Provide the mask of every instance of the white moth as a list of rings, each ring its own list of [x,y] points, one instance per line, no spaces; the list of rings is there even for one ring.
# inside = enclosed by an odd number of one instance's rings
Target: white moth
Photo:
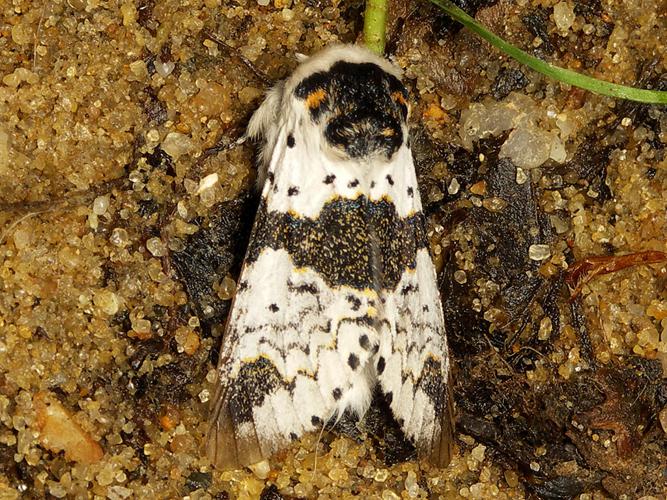
[[[362,417],[370,404],[373,391],[379,389],[386,398],[397,422],[421,455],[442,466],[450,462],[453,420],[447,345],[435,270],[430,256],[415,170],[408,140],[408,96],[396,67],[359,46],[334,46],[302,61],[291,76],[271,89],[250,122],[248,135],[262,140],[260,163],[261,202],[223,340],[206,449],[214,465],[225,470],[262,461],[305,433],[318,430],[347,411]]]

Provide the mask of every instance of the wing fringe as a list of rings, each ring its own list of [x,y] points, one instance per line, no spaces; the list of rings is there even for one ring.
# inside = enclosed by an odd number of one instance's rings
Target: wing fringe
[[[450,376],[447,383],[446,398],[446,404],[440,417],[440,423],[439,428],[434,428],[434,435],[431,441],[431,450],[424,450],[424,455],[428,457],[429,462],[434,465],[441,468],[447,467],[451,460],[453,454],[455,417],[453,404],[452,381]],[[436,434],[439,429],[439,436]]]
[[[225,403],[226,390],[219,384],[214,397],[212,410],[205,442],[206,453],[213,466],[219,470],[234,470],[257,463],[267,458],[260,445],[255,428],[254,423],[247,423],[248,427],[252,432],[247,435],[241,436],[233,418],[229,405]]]

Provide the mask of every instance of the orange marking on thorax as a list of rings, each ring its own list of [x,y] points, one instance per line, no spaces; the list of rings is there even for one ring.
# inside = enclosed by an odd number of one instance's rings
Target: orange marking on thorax
[[[395,101],[405,106],[407,106],[407,102],[405,98],[401,92],[397,91],[391,94],[391,98]]]
[[[320,106],[326,97],[326,91],[323,89],[319,89],[313,92],[312,92],[307,96],[306,101],[307,107],[310,109],[314,109]]]

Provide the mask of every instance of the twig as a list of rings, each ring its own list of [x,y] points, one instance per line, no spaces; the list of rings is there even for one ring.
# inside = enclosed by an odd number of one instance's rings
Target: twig
[[[215,34],[209,31],[205,32],[206,37],[213,41],[230,53],[240,61],[260,80],[266,85],[269,86],[274,83],[270,78],[249,60],[242,55],[237,48],[233,47],[228,44]]]
[[[386,39],[386,24],[388,8],[388,0],[367,0],[364,18],[364,26],[363,30],[364,36],[364,42],[367,48],[380,55],[384,54]]]
[[[35,33],[34,39],[33,50],[33,62],[32,69],[33,73],[36,72],[37,51],[37,47],[40,37],[43,20],[46,9],[50,2],[46,2],[43,7],[40,16],[37,29]]]
[[[555,80],[603,95],[613,97],[654,104],[667,104],[667,92],[663,91],[642,89],[617,84],[595,78],[570,70],[556,66],[530,55],[507,42],[490,31],[449,0],[429,0],[434,4],[438,6],[451,17],[481,37],[506,54],[528,67]]]
[[[572,292],[570,300],[574,300],[579,294],[584,285],[597,275],[612,273],[635,265],[659,263],[667,261],[667,254],[659,251],[645,251],[619,256],[603,256],[589,257],[577,262],[571,266],[566,278],[567,284],[575,289]]]
[[[10,234],[13,229],[17,227],[20,223],[33,216],[53,210],[55,208],[51,208],[38,211],[30,212],[22,216],[9,225],[5,230],[0,236],[0,246],[5,242],[5,238]]]
[[[71,192],[64,197],[34,202],[21,202],[0,204],[0,212],[14,212],[20,214],[25,214],[31,212],[40,213],[49,211],[58,207],[58,205],[77,205],[91,198],[110,191],[115,188],[120,187],[129,182],[126,177],[121,177],[113,180],[107,181],[95,186],[90,189]]]

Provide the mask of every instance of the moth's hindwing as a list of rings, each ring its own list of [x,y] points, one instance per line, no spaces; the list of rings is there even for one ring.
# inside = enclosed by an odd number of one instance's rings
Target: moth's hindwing
[[[407,139],[407,93],[396,70],[387,62],[358,47],[338,45],[304,61],[290,78],[275,88],[250,121],[249,134],[262,138],[261,170],[265,179],[259,209],[223,341],[207,446],[209,455],[217,467],[227,469],[251,464],[267,458],[307,432],[319,430],[346,410],[364,415],[377,385],[385,395],[396,419],[421,454],[444,466],[451,454],[453,416],[446,337],[435,272],[429,253],[415,170]]]

